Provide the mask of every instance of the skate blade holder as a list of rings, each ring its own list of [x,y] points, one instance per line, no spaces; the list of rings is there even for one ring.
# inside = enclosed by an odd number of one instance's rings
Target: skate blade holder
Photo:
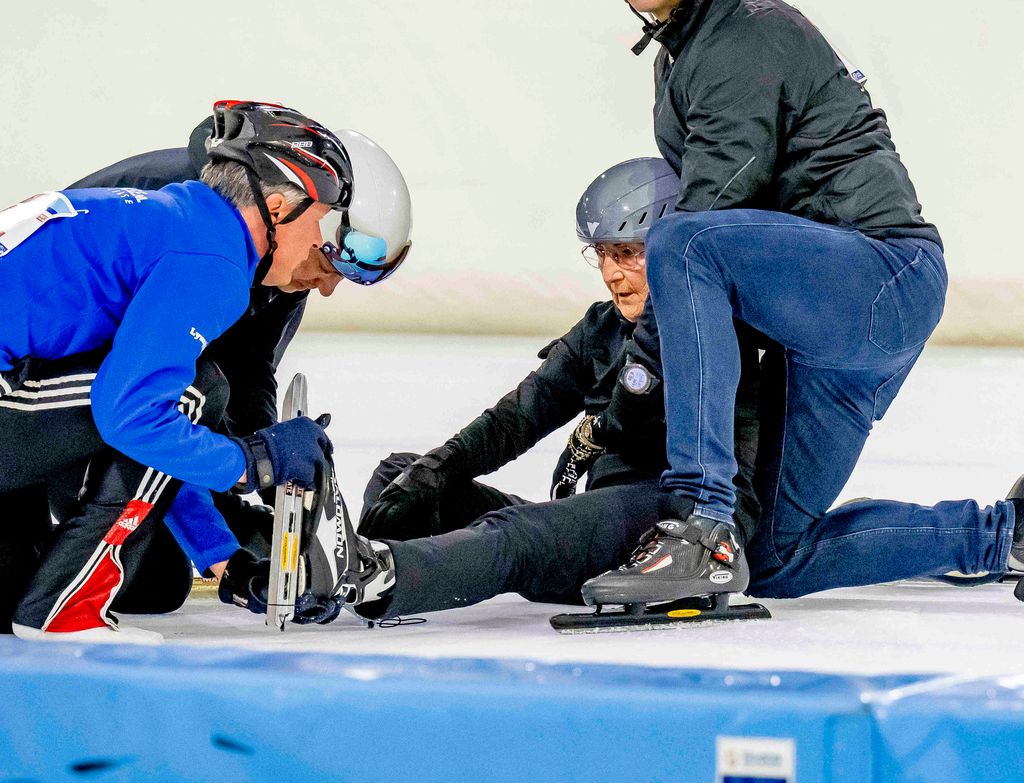
[[[275,525],[271,564],[266,621],[268,627],[284,631],[288,623],[295,616],[297,598],[305,592],[305,558],[300,552],[302,544],[302,513],[310,510],[314,493],[289,486],[279,524]]]
[[[687,625],[724,621],[770,619],[771,615],[767,608],[757,603],[733,605],[729,604],[729,595],[724,593],[682,599],[671,602],[655,604],[636,603],[617,605],[598,605],[593,613],[569,613],[552,616],[550,620],[551,627],[562,633],[586,633],[666,629]],[[619,610],[607,611],[609,606],[621,606]]]
[[[300,488],[290,483],[277,487],[275,497],[273,533],[271,544],[271,565],[269,577],[266,625],[283,632],[295,613],[295,601],[305,588],[302,583],[305,572],[302,550],[302,515],[311,508],[314,493]],[[280,420],[285,421],[304,415],[308,408],[307,399],[307,383],[304,375],[298,372],[293,378],[285,394]]]

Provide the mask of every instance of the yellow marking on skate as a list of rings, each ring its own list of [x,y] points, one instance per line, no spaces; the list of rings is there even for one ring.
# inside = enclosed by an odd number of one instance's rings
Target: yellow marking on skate
[[[215,578],[208,579],[201,577],[193,577],[191,596],[208,595],[217,595],[219,580]]]
[[[283,571],[290,572],[296,570],[298,557],[297,536],[292,533],[285,533],[283,537],[281,557],[281,565]]]
[[[702,614],[702,611],[697,609],[679,609],[670,611],[666,614],[669,618],[678,619],[683,619],[696,617]]]

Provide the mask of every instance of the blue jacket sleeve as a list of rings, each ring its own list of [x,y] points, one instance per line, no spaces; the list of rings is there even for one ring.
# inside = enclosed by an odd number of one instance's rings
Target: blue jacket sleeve
[[[99,369],[91,393],[93,415],[102,440],[134,460],[189,483],[224,492],[238,480],[245,466],[242,450],[236,443],[204,426],[192,424],[178,408],[179,398],[195,378],[196,362],[206,344],[217,337],[244,313],[248,299],[249,284],[241,269],[222,257],[168,253],[157,262],[132,298],[114,338],[112,349]]]
[[[223,517],[214,506],[209,491],[186,483],[179,491],[170,509],[164,519],[165,523],[175,539],[199,571],[203,574],[211,565],[228,560],[239,547],[238,541],[228,527]]]

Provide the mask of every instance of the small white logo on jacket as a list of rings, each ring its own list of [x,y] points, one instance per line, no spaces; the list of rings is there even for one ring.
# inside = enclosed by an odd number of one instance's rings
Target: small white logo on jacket
[[[190,330],[190,335],[202,345],[202,350],[206,350],[208,343],[205,337],[201,333],[200,334],[194,326]]]

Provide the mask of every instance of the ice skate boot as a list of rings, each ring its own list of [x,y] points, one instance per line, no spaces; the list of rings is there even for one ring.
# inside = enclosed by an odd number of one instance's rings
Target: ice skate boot
[[[564,614],[551,618],[552,627],[562,632],[582,632],[620,629],[666,627],[672,624],[741,619],[767,619],[771,614],[762,606],[755,604],[730,607],[728,594],[745,590],[750,577],[735,525],[690,513],[685,522],[675,519],[664,519],[645,535],[627,563],[588,581],[582,587],[583,601],[598,608],[595,614]],[[604,606],[621,605],[622,611],[604,612]]]
[[[1024,571],[1024,474],[1016,481],[1007,494],[1006,499],[1012,503],[1015,513],[1015,524],[1010,551],[1007,564],[1008,576]],[[1018,579],[1013,593],[1018,600],[1024,601],[1024,579],[1013,577]]]
[[[303,526],[304,551],[300,558],[299,570],[300,594],[296,601],[293,622],[300,624],[326,624],[335,620],[343,606],[364,619],[378,616],[374,613],[362,614],[357,607],[385,599],[394,583],[394,565],[390,550],[385,544],[367,539],[357,534],[332,470],[317,492],[313,508]]]
[[[298,583],[292,621],[298,624],[326,624],[336,619],[344,602],[338,595],[346,567],[345,552],[343,544],[344,525],[348,518],[348,511],[338,486],[332,463],[329,471],[321,477],[319,487],[311,494],[312,500],[311,507],[303,516],[301,531],[302,552],[299,556],[297,569]]]
[[[346,609],[362,619],[370,621],[370,625],[385,614],[395,582],[395,564],[390,548],[382,542],[370,540],[358,534],[346,511],[342,515],[338,538],[338,561],[341,567],[340,582],[336,594]]]
[[[721,592],[743,592],[749,581],[749,570],[739,544],[735,526],[692,514],[686,521],[668,520],[660,522],[642,538],[639,546],[625,565],[587,581],[582,588],[583,598],[588,605],[659,603],[688,597]]]
[[[354,614],[370,623],[385,616],[386,611],[395,582],[395,566],[391,551],[386,544],[356,535],[352,544],[354,555],[351,559],[352,567],[344,574],[342,587],[339,593],[345,600],[344,607]]]

